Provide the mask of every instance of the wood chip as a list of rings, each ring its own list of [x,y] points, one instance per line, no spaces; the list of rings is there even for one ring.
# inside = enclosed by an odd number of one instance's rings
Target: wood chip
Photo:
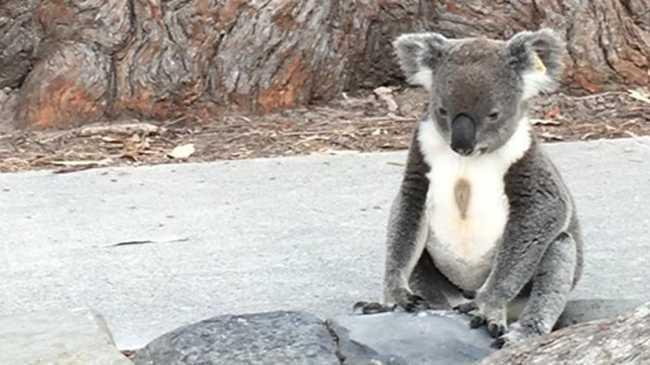
[[[111,125],[99,126],[91,126],[80,128],[77,134],[82,137],[87,137],[95,135],[112,134],[132,135],[137,134],[150,135],[162,133],[162,128],[150,123],[141,122],[143,123],[132,123]]]
[[[650,103],[650,92],[648,89],[642,88],[638,88],[633,90],[628,90],[629,96],[636,100],[641,101],[646,103]]]
[[[68,173],[77,172],[94,168],[100,167],[107,166],[113,162],[113,160],[109,158],[99,160],[89,160],[67,161],[48,161],[47,163],[52,165],[59,166],[63,166],[63,168],[58,169],[52,172],[55,174],[61,174]]]
[[[52,165],[70,167],[78,166],[99,165],[107,165],[113,160],[109,159],[103,159],[101,160],[82,160],[60,161],[48,161],[47,163]]]
[[[556,120],[550,119],[537,119],[531,118],[530,121],[532,125],[540,125],[553,126],[557,126],[561,125],[561,122]]]
[[[114,144],[121,144],[124,142],[120,139],[106,136],[102,136],[104,137],[101,137],[101,141],[104,142]]]
[[[556,141],[560,141],[564,140],[564,137],[550,133],[547,132],[543,132],[538,134],[540,137],[548,141],[554,140]]]
[[[190,157],[195,151],[195,149],[194,144],[187,144],[183,145],[180,145],[174,148],[171,152],[167,154],[167,156],[173,159],[185,159]]]
[[[376,96],[385,103],[387,108],[391,112],[395,112],[399,109],[398,105],[394,99],[392,89],[387,87],[379,87],[373,90]]]

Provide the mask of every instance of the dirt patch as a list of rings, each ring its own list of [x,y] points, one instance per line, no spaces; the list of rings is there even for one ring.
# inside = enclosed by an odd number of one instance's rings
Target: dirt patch
[[[391,92],[370,92],[352,97],[344,95],[328,105],[303,108],[260,116],[242,115],[226,115],[218,119],[187,115],[175,120],[154,123],[141,120],[130,120],[60,131],[10,131],[0,136],[0,171],[5,172],[47,168],[67,172],[100,166],[156,164],[184,161],[209,161],[295,155],[329,151],[350,150],[366,152],[398,150],[407,148],[414,125],[423,108],[426,97],[422,90],[393,88]],[[650,100],[644,100],[644,93],[608,92],[589,96],[575,97],[560,94],[539,98],[532,105],[531,117],[538,133],[543,140],[552,142],[641,136],[650,134]],[[182,151],[193,151],[188,158],[173,158],[169,156],[174,148],[190,144],[194,147]]]

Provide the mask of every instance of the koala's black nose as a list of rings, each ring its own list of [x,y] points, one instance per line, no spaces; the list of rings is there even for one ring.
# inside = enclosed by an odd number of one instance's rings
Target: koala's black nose
[[[461,113],[454,118],[451,124],[451,146],[452,150],[461,155],[466,156],[471,154],[474,150],[476,141],[476,126],[474,121],[470,116]]]

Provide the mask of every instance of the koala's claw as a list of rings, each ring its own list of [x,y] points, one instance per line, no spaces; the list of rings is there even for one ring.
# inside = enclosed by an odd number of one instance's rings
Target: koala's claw
[[[407,301],[401,305],[407,312],[415,312],[430,309],[430,306],[426,300],[420,296],[415,294],[408,294],[406,300]]]
[[[470,319],[470,328],[474,329],[478,328],[482,326],[486,323],[486,318],[480,315],[476,314],[472,314],[470,313],[471,318]]]
[[[382,303],[361,301],[354,304],[353,309],[354,312],[359,312],[364,315],[371,314],[375,314],[387,312],[394,311],[396,307],[395,305],[389,306],[381,304]]]
[[[534,328],[526,327],[522,327],[518,322],[514,322],[511,326],[509,331],[501,335],[493,342],[491,346],[498,349],[511,346],[520,343],[524,342],[534,337],[538,336],[542,334],[538,329]]]
[[[491,347],[496,349],[500,349],[511,346],[512,345],[522,341],[524,339],[518,338],[517,337],[519,336],[515,335],[514,337],[508,333],[498,337],[492,342]]]
[[[463,303],[454,307],[453,309],[463,314],[468,314],[478,309],[478,305],[474,302],[470,301],[471,302]]]
[[[507,342],[503,337],[499,337],[491,343],[490,347],[494,348],[495,349],[501,349],[505,346]]]
[[[482,314],[477,311],[473,311],[467,314],[470,316],[470,321],[469,325],[473,330],[482,326],[486,326],[487,331],[491,337],[496,338],[503,336],[506,332],[506,325],[497,321],[488,318]]]
[[[487,327],[488,332],[492,337],[496,338],[500,338],[504,335],[506,331],[506,327],[504,324],[492,322],[488,322]]]
[[[474,290],[462,290],[461,293],[464,298],[472,300],[475,299],[476,295],[476,291]]]
[[[453,309],[463,314],[467,314],[470,318],[469,324],[470,328],[475,329],[485,325],[488,332],[492,337],[497,338],[504,335],[507,329],[506,327],[505,320],[500,320],[500,316],[487,315],[480,310],[478,305],[475,301],[471,301],[458,305]]]

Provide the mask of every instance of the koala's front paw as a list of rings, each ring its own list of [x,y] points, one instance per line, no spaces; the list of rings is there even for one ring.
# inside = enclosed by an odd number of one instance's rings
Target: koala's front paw
[[[374,302],[369,302],[361,301],[354,304],[353,308],[353,312],[363,314],[375,314],[394,311],[396,307],[395,305],[385,305],[380,303]]]
[[[423,298],[417,294],[413,294],[410,290],[403,288],[393,291],[392,297],[396,305],[408,312],[414,312],[431,309],[431,305]]]
[[[492,307],[476,301],[472,301],[458,305],[453,308],[461,313],[466,314],[470,317],[470,327],[474,329],[485,325],[488,332],[494,338],[500,337],[506,333],[507,326],[506,317],[506,312],[505,308]]]
[[[521,343],[525,342],[530,339],[534,337],[540,336],[541,334],[537,329],[521,326],[518,322],[514,322],[510,327],[509,331],[496,339],[491,346],[498,349],[515,345]]]

